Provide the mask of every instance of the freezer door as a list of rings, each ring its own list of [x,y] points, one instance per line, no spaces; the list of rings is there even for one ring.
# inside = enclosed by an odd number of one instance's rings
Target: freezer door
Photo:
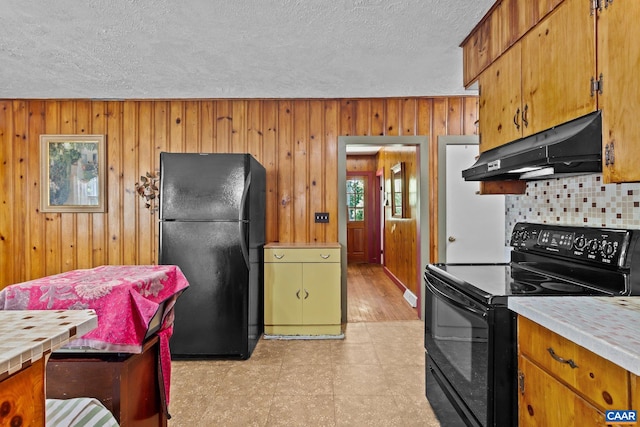
[[[245,154],[163,153],[160,156],[160,219],[167,220],[214,221],[235,221],[247,219],[246,202],[249,185],[249,156]]]
[[[160,223],[160,263],[178,265],[190,283],[188,290],[183,293],[175,305],[174,332],[170,342],[171,353],[174,358],[191,357],[232,356],[247,357],[247,348],[249,315],[248,301],[250,292],[255,293],[252,289],[260,285],[254,280],[250,280],[248,264],[243,253],[238,222],[186,222],[172,221]]]

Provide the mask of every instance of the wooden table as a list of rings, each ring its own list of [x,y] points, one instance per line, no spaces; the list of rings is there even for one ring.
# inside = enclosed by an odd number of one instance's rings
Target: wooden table
[[[78,338],[95,329],[98,324],[95,310],[24,310],[6,311],[0,310],[0,427],[15,425],[32,426],[45,426],[45,367],[47,359],[52,352],[72,340]]]

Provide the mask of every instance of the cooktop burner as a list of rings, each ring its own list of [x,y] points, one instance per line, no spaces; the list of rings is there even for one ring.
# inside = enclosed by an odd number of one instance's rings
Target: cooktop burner
[[[510,296],[528,296],[595,295],[608,295],[605,291],[599,290],[564,279],[560,277],[526,270],[516,264],[432,264],[427,270],[439,277],[455,278],[457,283],[456,288],[476,298],[480,298],[491,304],[506,304],[506,298]]]

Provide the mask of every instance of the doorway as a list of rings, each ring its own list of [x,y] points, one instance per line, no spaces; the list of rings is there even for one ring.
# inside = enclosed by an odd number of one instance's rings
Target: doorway
[[[416,240],[417,247],[416,262],[418,266],[425,266],[429,259],[429,227],[427,215],[429,210],[429,197],[428,192],[429,186],[428,163],[428,136],[420,136],[392,137],[389,136],[360,137],[343,136],[338,138],[338,193],[338,239],[343,248],[347,248],[347,209],[342,208],[346,206],[346,192],[341,189],[346,188],[347,173],[346,168],[346,146],[351,144],[358,145],[377,145],[416,146],[417,156],[416,162],[418,166],[419,176],[415,183],[416,207]],[[342,321],[347,322],[347,250],[342,250]],[[419,294],[418,297],[419,316],[424,319],[424,305]],[[421,283],[421,268],[417,268],[414,274],[417,283]]]

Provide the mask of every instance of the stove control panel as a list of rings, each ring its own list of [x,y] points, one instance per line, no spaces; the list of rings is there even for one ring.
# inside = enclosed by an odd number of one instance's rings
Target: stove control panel
[[[561,226],[545,224],[517,223],[514,228],[511,237],[511,246],[516,250],[527,250],[544,253],[550,256],[560,256],[602,265],[609,265],[613,267],[622,267],[625,263],[625,259],[632,236],[632,230],[584,227]]]

